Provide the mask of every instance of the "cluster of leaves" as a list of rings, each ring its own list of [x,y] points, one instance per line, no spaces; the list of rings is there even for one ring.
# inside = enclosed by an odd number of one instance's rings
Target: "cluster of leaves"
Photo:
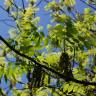
[[[10,0],[6,0],[2,2],[4,2],[4,6],[6,9],[3,8],[3,11],[6,11],[14,21],[16,28],[12,28],[8,31],[9,35],[9,37],[7,40],[10,45],[17,50],[22,53],[28,55],[28,56],[33,58],[37,61],[44,65],[57,71],[62,73],[59,66],[61,53],[65,52],[70,56],[69,60],[72,64],[71,68],[73,76],[78,80],[83,80],[91,82],[95,82],[96,80],[96,74],[95,76],[96,70],[96,42],[95,44],[96,38],[96,13],[90,8],[89,7],[84,9],[81,14],[76,8],[76,1],[74,0],[53,0],[49,2],[46,0],[41,0],[39,3],[39,0],[22,0],[22,4],[21,4],[17,6],[21,1]],[[0,95],[5,96],[6,96],[11,93],[14,96],[50,96],[48,95],[57,96],[65,96],[69,95],[74,96],[80,96],[84,95],[85,96],[90,95],[94,96],[95,86],[88,86],[80,84],[78,84],[74,82],[65,81],[57,77],[54,73],[50,72],[47,70],[40,67],[39,66],[36,70],[37,65],[33,62],[31,62],[15,53],[7,46],[2,43],[0,43],[0,82],[2,85],[2,80],[4,80],[8,88],[0,88]],[[51,13],[51,24],[47,24],[48,30],[48,34],[43,31],[42,28],[39,23],[41,18],[37,16],[37,13],[42,11],[39,10],[39,6],[42,2],[46,2],[45,6],[45,10]],[[89,0],[85,1],[81,0],[83,3],[88,5],[89,6],[95,6],[96,2],[95,0]],[[22,88],[19,88],[16,86],[17,84],[22,85]],[[23,79],[28,79],[24,82],[23,83]],[[22,78],[25,74],[26,78]]]

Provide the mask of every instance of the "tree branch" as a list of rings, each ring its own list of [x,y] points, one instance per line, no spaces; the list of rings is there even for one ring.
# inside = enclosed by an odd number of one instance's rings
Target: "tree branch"
[[[40,0],[35,6],[37,7],[38,6],[42,3],[43,0]]]
[[[96,8],[91,5],[86,3],[84,0],[80,0],[80,1],[91,8],[96,11]]]
[[[1,36],[0,35],[0,39],[5,45],[6,43],[7,48],[8,47],[13,51],[20,56],[25,58],[33,62],[43,68],[57,75],[61,78],[66,80],[66,78],[67,77],[63,76],[65,75],[58,72],[51,68],[41,64],[41,63],[36,61],[35,59],[28,56],[22,53],[15,49],[9,44],[8,45],[8,41],[7,43],[6,40]],[[74,78],[71,78],[67,79],[67,81],[73,81],[73,82],[85,85],[92,85],[96,86],[96,82],[90,82],[81,80],[83,81],[81,81]]]
[[[22,4],[24,12],[25,14],[25,7],[24,0],[22,0]]]

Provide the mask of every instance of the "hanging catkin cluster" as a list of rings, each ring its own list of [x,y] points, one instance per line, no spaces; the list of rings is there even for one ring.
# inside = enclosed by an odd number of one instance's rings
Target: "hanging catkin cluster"
[[[43,71],[41,66],[36,65],[34,68],[33,72],[32,76],[33,74],[32,78],[33,82],[32,81],[33,85],[31,86],[35,87],[39,87],[42,86],[42,81]]]
[[[74,77],[73,76],[71,68],[71,64],[69,56],[66,52],[63,52],[60,57],[59,63],[60,71],[62,71],[62,72],[66,78],[66,79]]]

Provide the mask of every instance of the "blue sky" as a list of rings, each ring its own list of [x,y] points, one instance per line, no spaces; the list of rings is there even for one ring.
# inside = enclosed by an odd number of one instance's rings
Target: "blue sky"
[[[40,12],[37,13],[37,15],[41,17],[41,19],[39,23],[40,25],[44,27],[45,34],[47,30],[46,26],[49,22],[50,24],[50,19],[49,12],[46,12],[43,8],[46,3],[42,2],[44,3],[40,3],[42,4],[38,7],[40,7]],[[5,37],[9,36],[8,35],[8,31],[10,27],[5,24],[3,23],[5,22],[0,21],[0,35],[4,36]],[[8,14],[5,12],[0,8],[0,20],[3,19],[9,19]],[[82,11],[84,8],[85,7],[87,6],[78,0],[77,1],[77,3],[76,8],[80,11]],[[0,6],[5,5],[3,4],[4,0],[0,0],[0,5],[2,5]],[[8,24],[13,25],[15,24],[9,21],[5,23],[7,23]],[[10,17],[10,19],[11,19],[11,18]]]
[[[47,12],[43,9],[45,4],[47,3],[42,2],[44,3],[40,3],[42,4],[38,7],[40,7],[40,12],[36,13],[38,14],[36,15],[41,17],[41,19],[39,23],[40,25],[44,27],[44,31],[48,31],[46,30],[46,26],[49,22],[50,24],[50,19],[49,12]],[[0,34],[1,36],[6,37],[8,36],[8,30],[11,28],[5,24],[5,23],[1,21],[1,19],[9,19],[8,14],[5,12],[3,12],[5,11],[0,8]],[[6,23],[10,25],[14,25],[14,23],[9,21],[7,22]],[[1,6],[5,4],[2,3],[5,1],[1,0],[0,3]],[[11,19],[11,18],[10,17],[10,19]]]

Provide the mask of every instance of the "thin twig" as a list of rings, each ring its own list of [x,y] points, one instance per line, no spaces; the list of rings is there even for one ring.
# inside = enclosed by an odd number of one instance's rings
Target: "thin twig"
[[[92,6],[91,5],[86,3],[84,0],[79,0],[82,2],[86,5],[95,10],[96,10],[96,8]]]
[[[20,8],[15,4],[17,3],[15,3],[10,0],[9,0],[13,6],[14,5],[18,10]]]
[[[0,19],[1,22],[8,21],[14,22],[14,20],[10,19]]]
[[[35,6],[37,7],[38,6],[42,3],[43,0],[40,0]]]
[[[22,4],[24,13],[25,13],[25,7],[24,0],[22,0]]]
[[[5,21],[3,23],[10,27],[12,27],[16,29],[16,27],[10,24]]]

